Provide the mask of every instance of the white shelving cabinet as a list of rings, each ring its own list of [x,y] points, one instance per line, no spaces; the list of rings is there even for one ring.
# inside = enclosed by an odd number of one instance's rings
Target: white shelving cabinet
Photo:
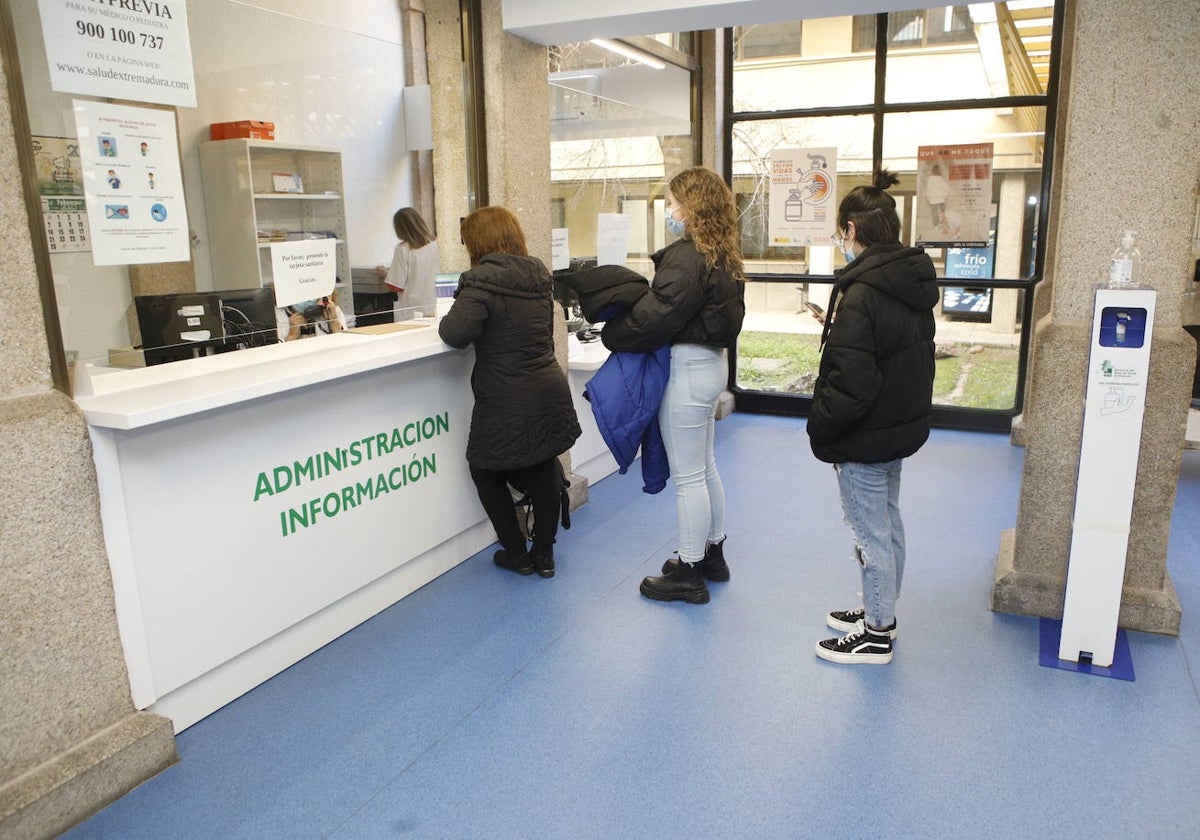
[[[331,234],[336,241],[338,290],[343,309],[350,313],[353,303],[350,266],[346,236],[346,214],[340,149],[326,147],[286,145],[267,140],[233,139],[201,143],[200,157],[215,290],[247,289],[273,284],[269,242],[262,237],[272,231],[287,231],[297,238],[304,234]],[[303,193],[277,192],[274,175],[299,175]]]

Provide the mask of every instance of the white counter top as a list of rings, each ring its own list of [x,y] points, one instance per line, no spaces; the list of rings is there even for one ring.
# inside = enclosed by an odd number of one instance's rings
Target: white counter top
[[[118,429],[134,429],[350,375],[454,351],[440,340],[433,319],[426,319],[420,328],[378,335],[344,332],[144,368],[113,371],[85,363],[76,370],[75,400],[90,425]]]
[[[568,337],[568,369],[573,371],[580,370],[596,370],[600,368],[610,355],[610,351],[606,348],[598,338],[594,342],[582,343],[573,334]]]

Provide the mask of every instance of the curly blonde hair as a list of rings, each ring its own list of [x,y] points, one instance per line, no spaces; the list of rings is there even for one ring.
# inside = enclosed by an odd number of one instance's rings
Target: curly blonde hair
[[[686,211],[686,235],[691,238],[697,250],[706,257],[706,264],[711,268],[723,263],[727,271],[737,280],[745,281],[744,267],[740,244],[740,232],[733,196],[729,188],[716,172],[704,166],[696,166],[684,170],[675,175],[668,184],[668,189],[675,199]]]

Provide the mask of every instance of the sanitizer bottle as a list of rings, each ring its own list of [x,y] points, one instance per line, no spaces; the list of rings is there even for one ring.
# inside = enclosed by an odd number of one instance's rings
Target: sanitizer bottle
[[[1109,285],[1118,287],[1134,285],[1137,281],[1140,270],[1141,253],[1135,242],[1136,231],[1125,230],[1119,246],[1114,252],[1110,261],[1109,274]]]

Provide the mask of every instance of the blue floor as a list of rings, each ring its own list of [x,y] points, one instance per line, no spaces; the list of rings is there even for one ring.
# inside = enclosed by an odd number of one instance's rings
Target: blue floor
[[[1002,435],[939,431],[905,467],[902,498],[909,556],[895,659],[888,667],[838,666],[814,657],[827,609],[854,606],[858,584],[831,470],[812,458],[802,420],[736,414],[718,424],[718,458],[729,496],[727,556],[734,576],[703,606],[649,603],[636,588],[675,547],[673,492],[646,497],[635,474],[600,481],[559,541],[557,578],[520,577],[495,569],[488,549],[178,736],[181,762],[67,834],[67,838],[942,838],[1200,837],[1200,696],[1190,662],[1200,650],[1200,451],[1185,454],[1167,564],[1185,609],[1180,639],[1129,633],[1136,682],[1038,667],[1038,619],[989,612],[988,600],[1001,531],[1015,524],[1023,452]]]

